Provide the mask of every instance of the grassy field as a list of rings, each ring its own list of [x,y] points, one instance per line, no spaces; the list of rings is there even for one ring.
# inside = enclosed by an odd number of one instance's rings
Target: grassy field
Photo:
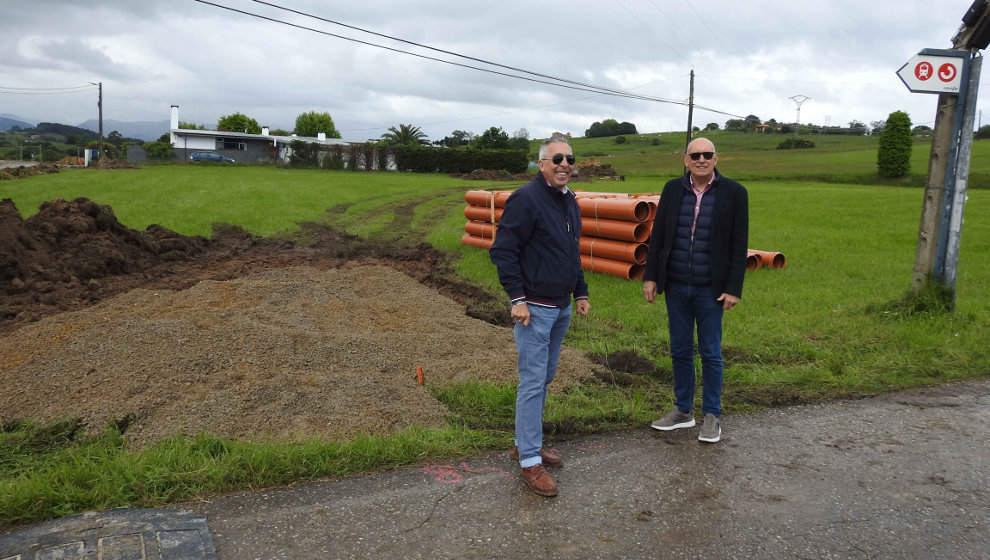
[[[782,137],[720,133],[710,135],[720,150],[720,168],[726,175],[742,180],[751,194],[751,248],[784,252],[786,268],[748,271],[741,304],[726,315],[724,340],[726,360],[725,407],[729,414],[761,407],[861,395],[990,375],[990,302],[985,296],[990,287],[990,190],[974,188],[968,192],[954,312],[914,312],[894,304],[909,291],[922,201],[921,188],[886,184],[875,177],[876,144],[874,138],[822,137],[816,149],[784,152],[773,149]],[[102,436],[81,441],[67,437],[67,425],[8,424],[0,428],[0,527],[98,508],[158,505],[235,489],[266,486],[450,457],[509,444],[514,388],[468,385],[434,393],[452,410],[449,429],[434,431],[409,431],[390,438],[361,438],[353,442],[290,444],[231,442],[208,436],[171,440],[141,453],[127,449],[112,427]],[[187,235],[208,235],[214,222],[234,223],[260,235],[293,235],[300,221],[322,221],[364,236],[429,243],[456,256],[457,273],[503,298],[486,251],[460,245],[465,190],[513,188],[513,184],[468,182],[444,176],[289,170],[265,167],[205,167],[179,165],[127,170],[73,170],[0,184],[0,198],[12,198],[24,216],[32,215],[44,200],[84,196],[112,207],[123,224],[140,230],[153,222]],[[566,344],[600,355],[629,349],[670,370],[664,307],[642,302],[640,282],[588,273],[593,307],[590,317],[575,319]],[[573,433],[644,426],[671,405],[670,385],[646,378],[632,386],[589,386],[551,397],[546,418],[573,426]],[[574,184],[575,189],[627,192],[658,192],[666,179],[680,173],[683,134],[630,136],[621,146],[612,139],[573,139],[576,154],[611,163],[627,180]],[[973,177],[990,176],[990,144],[976,143],[972,165]],[[929,146],[920,142],[913,151],[914,179],[924,178]],[[399,209],[414,209],[409,226],[392,227]]]

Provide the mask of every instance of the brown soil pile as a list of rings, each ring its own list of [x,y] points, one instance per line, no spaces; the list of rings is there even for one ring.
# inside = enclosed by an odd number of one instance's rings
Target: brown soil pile
[[[427,387],[474,381],[513,384],[516,377],[512,330],[465,315],[470,300],[490,297],[472,286],[443,280],[449,267],[444,256],[427,246],[378,245],[314,224],[303,224],[307,247],[285,240],[257,238],[235,227],[218,228],[211,240],[182,236],[154,225],[142,233],[120,225],[110,208],[79,199],[45,203],[38,214],[24,221],[8,199],[0,207],[0,420],[81,418],[87,431],[101,430],[109,421],[128,419],[127,439],[141,446],[171,435],[205,432],[243,439],[268,437],[341,439],[364,433],[384,434],[413,425],[440,426],[448,410],[432,396]],[[591,378],[596,365],[577,351],[565,348],[554,390]],[[416,383],[416,367],[422,367],[427,386]]]
[[[57,173],[61,170],[58,165],[54,163],[48,163],[46,162],[35,165],[8,167],[0,168],[0,180],[6,180],[17,179],[52,173]]]
[[[577,177],[583,180],[589,180],[592,178],[596,178],[612,180],[624,180],[624,176],[619,176],[613,166],[607,163],[603,164],[594,158],[590,158],[585,160],[580,161],[576,164],[577,170]]]

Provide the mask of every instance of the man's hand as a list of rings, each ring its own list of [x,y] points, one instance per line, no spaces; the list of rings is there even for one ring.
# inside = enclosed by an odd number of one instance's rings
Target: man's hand
[[[526,303],[526,302],[511,306],[510,315],[514,322],[520,323],[524,326],[528,326],[530,321],[530,312]]]
[[[728,293],[722,293],[716,300],[722,302],[723,311],[728,310],[735,306],[741,299]]]
[[[589,300],[585,299],[581,299],[576,301],[576,310],[579,315],[584,316],[588,315],[591,307]]]
[[[657,286],[656,282],[652,281],[643,281],[643,293],[645,301],[652,304],[654,301],[657,294]]]

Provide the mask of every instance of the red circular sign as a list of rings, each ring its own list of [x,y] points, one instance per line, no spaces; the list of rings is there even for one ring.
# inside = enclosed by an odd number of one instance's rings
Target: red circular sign
[[[954,80],[957,74],[957,69],[953,64],[949,63],[945,63],[939,66],[938,75],[939,79],[944,82],[950,82]]]
[[[917,79],[921,81],[925,81],[932,77],[934,69],[930,63],[926,61],[922,61],[916,65],[914,72]]]

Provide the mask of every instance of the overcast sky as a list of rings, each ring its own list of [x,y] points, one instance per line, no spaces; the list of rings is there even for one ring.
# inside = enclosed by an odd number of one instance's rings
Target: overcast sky
[[[328,35],[338,35],[420,55],[539,80],[549,80],[373,35],[248,0],[211,0],[217,4],[314,29],[321,33],[253,17],[191,0],[4,0],[0,22],[0,92],[0,114],[74,125],[97,117],[97,90],[88,82],[103,82],[104,120],[167,121],[171,104],[180,106],[180,120],[213,126],[219,117],[239,111],[272,128],[293,129],[296,116],[307,111],[329,112],[345,140],[373,139],[399,123],[418,125],[433,141],[459,129],[477,134],[496,125],[511,135],[523,128],[535,139],[560,130],[580,137],[593,122],[609,118],[635,123],[640,133],[685,130],[688,108],[681,104],[615,97],[489,73],[375,47]],[[458,2],[447,0],[367,0],[340,2],[321,0],[275,0],[271,4],[438,49],[539,74],[670,101],[688,102],[691,70],[695,72],[694,103],[720,112],[695,110],[694,125],[723,124],[734,115],[793,122],[798,116],[794,95],[810,98],[800,106],[800,122],[844,126],[855,119],[868,125],[899,109],[908,113],[913,124],[933,125],[937,95],[909,92],[895,72],[922,48],[948,48],[972,0],[828,0],[801,2],[778,0],[606,0]],[[56,88],[84,88],[70,93],[54,94]]]

